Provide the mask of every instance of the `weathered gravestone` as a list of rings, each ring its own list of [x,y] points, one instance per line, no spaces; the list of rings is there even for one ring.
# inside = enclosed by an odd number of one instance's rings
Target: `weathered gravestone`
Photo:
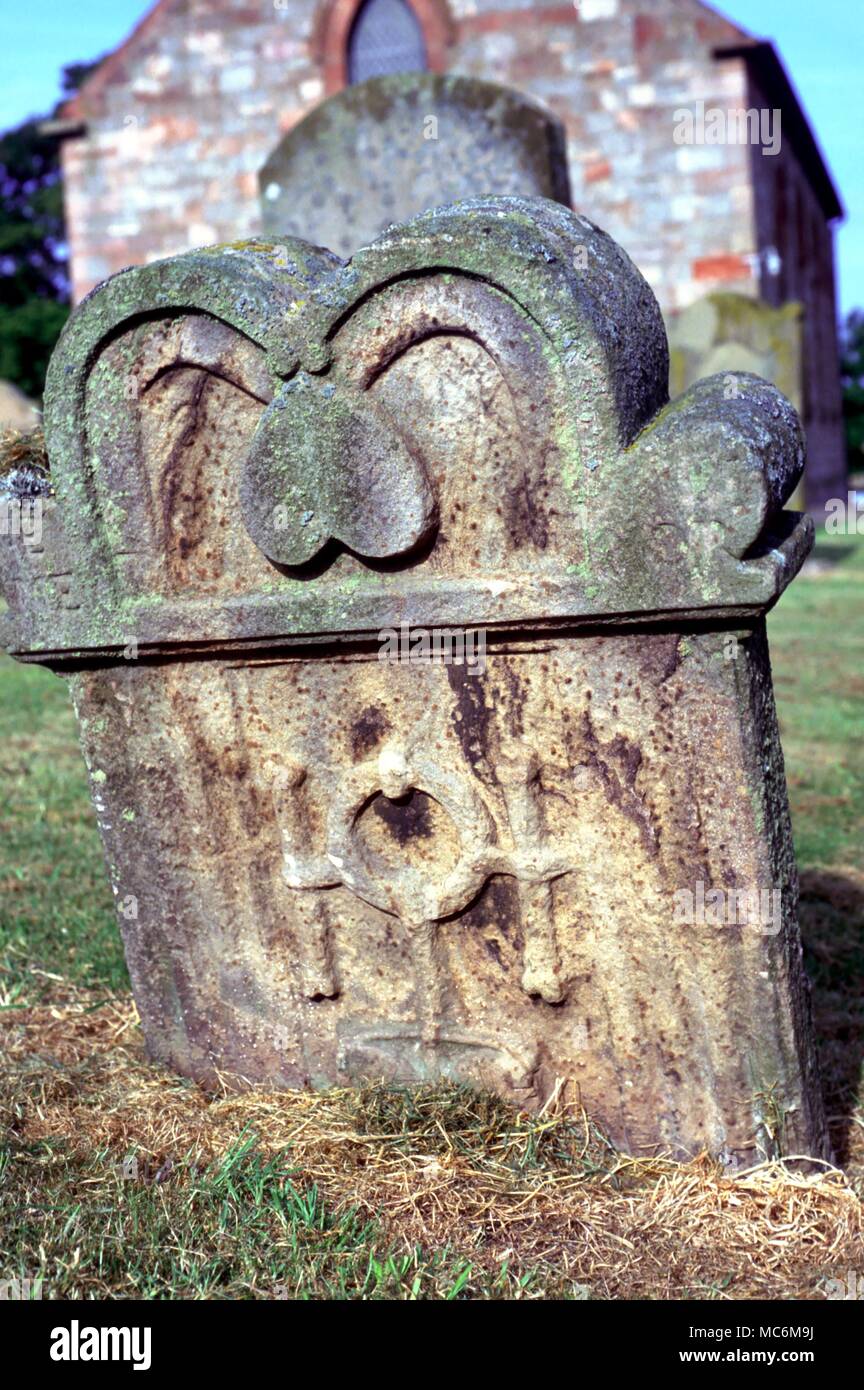
[[[319,105],[281,140],[259,174],[263,233],[299,236],[346,256],[378,236],[390,223],[403,222],[424,211],[471,196],[491,194],[538,195],[571,204],[564,129],[552,113],[516,90],[466,77],[411,73],[375,79],[350,86]]]
[[[673,395],[679,394],[704,377],[716,374],[729,374],[726,391],[736,391],[737,372],[752,373],[776,385],[800,414],[803,408],[803,308],[799,302],[788,302],[777,309],[757,299],[731,292],[715,291],[701,298],[679,313],[670,316],[667,322],[670,350],[670,389]],[[803,510],[805,503],[803,482],[788,501],[792,508]]]
[[[670,388],[673,394],[679,394],[704,376],[745,371],[760,376],[776,385],[800,413],[803,403],[802,376],[802,306],[795,301],[776,308],[756,299],[736,293],[716,291],[701,298],[679,313],[670,316],[667,324],[670,344]]]
[[[813,524],[780,511],[803,466],[799,421],[777,389],[748,376],[733,399],[715,377],[667,406],[668,346],[656,300],[625,254],[591,223],[546,200],[478,199],[419,218],[358,253],[350,265],[295,239],[216,247],[120,274],[102,286],[73,315],[50,366],[46,420],[56,496],[47,503],[42,552],[25,551],[10,591],[12,651],[69,677],[138,1005],[152,1056],[196,1079],[231,1074],[259,1086],[320,1086],[356,1078],[458,1078],[537,1107],[560,1081],[629,1149],[711,1150],[732,1165],[761,1152],[824,1152],[825,1142],[797,925],[796,879],[763,616],[805,558]],[[401,628],[484,630],[486,665],[379,661],[380,634]]]

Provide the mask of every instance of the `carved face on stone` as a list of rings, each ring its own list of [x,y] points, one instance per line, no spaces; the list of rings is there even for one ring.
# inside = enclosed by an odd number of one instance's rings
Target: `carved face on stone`
[[[71,679],[117,896],[135,993],[153,1053],[190,1075],[234,1074],[258,1084],[324,1084],[359,1076],[456,1077],[538,1105],[556,1084],[593,1104],[620,1142],[750,1155],[761,1124],[756,1094],[777,1084],[797,1100],[801,1143],[819,1140],[797,992],[794,878],[760,617],[807,552],[808,527],[778,516],[804,461],[795,414],[775,389],[746,375],[733,399],[711,380],[664,409],[668,360],[661,318],[649,289],[621,251],[589,222],[547,201],[504,198],[467,202],[392,230],[348,263],[293,239],[215,248],[116,276],[76,312],[52,361],[47,426],[57,496],[43,551],[11,578],[19,653],[75,669]],[[692,942],[675,922],[676,894],[698,882],[763,888],[784,882],[790,907],[773,932],[747,921]],[[484,632],[486,663],[379,661],[381,632]],[[723,659],[730,631],[741,663]]]

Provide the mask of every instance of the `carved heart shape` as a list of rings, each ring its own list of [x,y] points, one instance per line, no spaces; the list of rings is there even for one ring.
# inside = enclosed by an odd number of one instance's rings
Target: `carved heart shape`
[[[437,503],[422,463],[413,455],[389,418],[367,396],[301,371],[285,384],[260,419],[240,480],[240,495],[245,525],[256,544],[273,562],[297,566],[311,560],[332,537],[363,557],[380,558],[405,554],[430,534],[437,521]]]

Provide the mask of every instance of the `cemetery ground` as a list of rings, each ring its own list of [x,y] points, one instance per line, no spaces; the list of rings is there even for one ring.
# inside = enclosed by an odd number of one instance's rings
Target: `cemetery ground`
[[[147,1063],[132,1003],[73,720],[62,681],[41,670],[0,659],[0,990],[2,1149],[0,1153],[0,1278],[43,1278],[45,1298],[647,1298],[652,1299],[825,1298],[828,1280],[862,1270],[864,1171],[864,871],[864,536],[820,542],[816,560],[769,616],[773,668],[802,886],[801,915],[837,1169],[815,1174],[798,1163],[769,1163],[731,1178],[709,1160],[629,1159],[613,1151],[589,1115],[551,1103],[540,1117],[520,1115],[501,1100],[452,1087],[238,1095],[208,1093]]]

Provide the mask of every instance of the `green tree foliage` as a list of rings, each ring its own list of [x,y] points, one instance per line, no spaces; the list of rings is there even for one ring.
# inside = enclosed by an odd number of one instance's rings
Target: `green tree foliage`
[[[841,377],[843,393],[843,406],[847,451],[850,471],[857,472],[864,470],[864,311],[857,309],[849,313],[841,333]]]
[[[41,118],[32,118],[0,136],[0,378],[12,381],[31,397],[41,398],[47,361],[70,309],[58,139],[40,133]],[[72,64],[63,70],[63,96],[54,114],[97,64]]]

